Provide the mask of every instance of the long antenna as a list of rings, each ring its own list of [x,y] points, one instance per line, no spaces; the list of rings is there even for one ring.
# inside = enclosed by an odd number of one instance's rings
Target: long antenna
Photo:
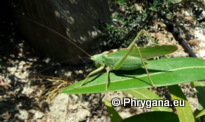
[[[64,39],[70,42],[71,43],[83,52],[90,57],[92,56],[90,55],[80,47],[70,40],[64,36],[53,29],[50,28],[36,21],[34,21],[31,19],[27,17],[24,17],[27,19],[31,22],[41,26],[42,27],[43,27],[55,33]]]

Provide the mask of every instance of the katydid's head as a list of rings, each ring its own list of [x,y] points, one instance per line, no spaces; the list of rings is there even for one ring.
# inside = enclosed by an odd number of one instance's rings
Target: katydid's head
[[[104,52],[100,54],[97,54],[93,56],[91,56],[91,60],[93,60],[95,64],[96,67],[99,67],[103,65],[104,61],[104,60],[103,56],[107,54],[109,52],[107,51]]]

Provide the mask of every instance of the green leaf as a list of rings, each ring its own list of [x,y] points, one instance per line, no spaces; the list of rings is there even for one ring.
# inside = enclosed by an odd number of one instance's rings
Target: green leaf
[[[184,83],[199,80],[205,79],[205,60],[201,59],[193,58],[169,58],[171,59],[166,59],[150,61],[148,62],[147,67],[150,73],[150,75],[154,84],[159,87],[161,86],[165,86]],[[110,72],[109,79],[110,83],[109,81],[108,91],[128,90],[133,89],[148,88],[152,87],[145,71],[143,67],[138,69],[130,71],[114,71]],[[91,77],[87,79],[84,85],[80,88],[76,89],[76,87],[81,85],[82,81],[73,84],[60,91],[61,93],[76,94],[96,93],[105,92],[106,83],[107,79],[107,75],[108,74],[105,73],[97,75]]]
[[[123,120],[119,114],[117,112],[108,101],[104,98],[104,102],[106,106],[108,112],[110,116],[112,121],[115,122],[121,122]]]
[[[204,95],[205,91],[205,81],[195,81],[194,83],[193,81],[191,85],[195,87],[196,88],[197,94],[199,105],[199,110],[205,109],[205,99]]]
[[[169,91],[171,95],[172,100],[179,100],[177,101],[181,100],[185,101],[185,106],[181,107],[183,106],[175,106],[176,110],[177,110],[177,114],[179,118],[180,122],[195,122],[195,120],[190,106],[188,101],[181,90],[181,89],[178,85],[174,85],[172,86],[168,86]]]
[[[139,99],[142,100],[159,100],[157,101],[162,100],[158,95],[152,92],[147,89],[135,89],[133,90],[123,90],[123,92],[127,93],[132,95],[139,100]],[[170,112],[170,109],[167,107],[153,107],[153,105],[151,109],[155,111],[166,111]]]
[[[178,49],[177,46],[173,45],[155,45],[157,46],[149,47],[139,48],[142,56],[145,58],[156,57],[156,56],[160,56],[164,55],[169,54],[176,51]],[[120,49],[119,51],[108,54],[109,57],[114,57],[123,56],[127,53],[128,49],[127,48],[125,49]],[[133,49],[130,53],[129,56],[139,57],[139,53],[138,53],[137,49]]]
[[[205,81],[196,81],[191,83],[192,87],[195,87],[196,89],[198,100],[198,102],[199,110],[194,112],[194,114],[196,118],[196,114],[195,112],[199,112],[200,110],[200,113],[196,113],[198,114],[200,115],[197,115],[197,117],[200,116],[201,121],[205,121],[205,116],[202,116],[204,112],[205,106],[205,99],[204,95],[205,91]]]
[[[199,109],[195,110],[194,115],[195,118],[198,118],[205,115],[205,109],[201,110],[197,110]]]
[[[133,116],[129,118],[123,120],[122,122],[137,122],[135,121],[142,122],[179,122],[179,120],[176,114],[175,114],[171,112],[153,111],[155,112],[148,112]]]

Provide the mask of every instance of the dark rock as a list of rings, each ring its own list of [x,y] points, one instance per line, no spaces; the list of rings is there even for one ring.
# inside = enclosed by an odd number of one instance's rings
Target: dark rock
[[[41,53],[56,59],[60,61],[68,60],[69,63],[77,63],[77,60],[69,60],[67,59],[77,58],[80,56],[88,56],[79,49],[68,41],[69,40],[73,42],[81,48],[87,52],[91,53],[97,49],[99,44],[99,39],[101,35],[101,31],[98,29],[99,25],[99,21],[109,22],[111,14],[109,6],[109,0],[99,0],[95,1],[95,0],[90,1],[74,0],[63,0],[59,1],[53,0],[36,0],[32,1],[28,0],[24,0],[19,3],[14,7],[17,19],[17,24],[20,28],[23,33],[33,46]],[[66,37],[68,40],[64,39],[54,32],[48,29],[28,20],[30,19],[35,22],[37,22],[56,31],[60,34]],[[25,14],[26,16],[21,15]]]

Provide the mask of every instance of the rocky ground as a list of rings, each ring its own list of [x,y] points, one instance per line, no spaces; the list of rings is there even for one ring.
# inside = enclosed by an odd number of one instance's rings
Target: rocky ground
[[[53,98],[49,104],[44,104],[45,98],[36,102],[49,88],[45,81],[52,83],[56,80],[55,77],[62,79],[68,83],[66,85],[82,79],[93,69],[92,62],[83,63],[82,65],[74,66],[69,66],[61,65],[55,61],[42,56],[36,51],[32,47],[20,34],[12,21],[1,20],[0,24],[1,24],[0,58],[1,58],[0,73],[0,121],[33,121],[31,120],[42,121],[90,121],[105,122],[110,121],[109,117],[102,99],[105,93],[99,94],[70,95],[64,94],[58,94]],[[196,35],[191,40],[187,40],[188,43],[199,58],[205,58],[205,32],[204,28],[196,28],[186,27],[191,29],[192,35]],[[188,55],[173,37],[171,33],[167,32],[165,29],[162,31],[150,34],[156,37],[159,41],[160,44],[174,44],[178,45],[179,49],[176,53],[169,55],[171,57],[187,57]],[[190,87],[188,83],[181,86],[191,105],[193,112],[197,107],[196,91]],[[147,111],[151,111],[148,109],[118,107],[116,109],[120,114],[124,118]],[[118,97],[122,98],[127,96],[121,92],[111,92],[106,96],[109,100],[114,97]],[[161,94],[162,98],[167,98],[167,91],[165,87],[157,89],[157,93]],[[161,27],[165,26],[161,23],[159,23]],[[47,76],[53,76],[51,77],[45,77]]]

